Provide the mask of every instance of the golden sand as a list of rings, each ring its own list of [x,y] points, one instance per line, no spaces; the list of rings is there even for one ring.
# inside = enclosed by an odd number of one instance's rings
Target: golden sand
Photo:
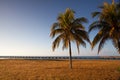
[[[0,60],[0,80],[120,80],[120,60],[73,60],[73,69],[69,69],[69,61],[67,60],[34,60]]]

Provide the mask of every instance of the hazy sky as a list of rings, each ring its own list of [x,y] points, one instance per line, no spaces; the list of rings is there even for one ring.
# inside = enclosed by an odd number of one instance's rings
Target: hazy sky
[[[105,1],[110,2],[113,0],[0,0],[0,56],[8,56],[12,55],[17,56],[56,56],[61,55],[59,56],[64,56],[68,55],[68,50],[66,50],[62,51],[61,47],[60,47],[53,52],[52,51],[52,47],[51,49],[53,39],[51,39],[49,35],[51,26],[55,21],[56,23],[56,19],[59,13],[64,12],[66,8],[70,8],[74,10],[76,12],[75,16],[78,17],[84,17],[88,18],[89,22],[88,24],[85,24],[86,30],[88,30],[88,27],[94,20],[96,20],[91,17],[91,12],[98,10],[100,10],[96,7],[103,4],[102,3]],[[87,56],[92,55],[96,56],[97,54],[97,45],[96,47],[92,52],[90,46],[87,42],[87,47],[85,48],[81,46],[80,49],[80,54],[78,54],[74,43],[72,45],[72,49],[73,55],[78,56]],[[115,48],[113,46],[110,41],[106,43],[106,44],[100,53],[100,55],[119,55]],[[96,31],[90,33],[90,39],[92,40],[96,33]]]

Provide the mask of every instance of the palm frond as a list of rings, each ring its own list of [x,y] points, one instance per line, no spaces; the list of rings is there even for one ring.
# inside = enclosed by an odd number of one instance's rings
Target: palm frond
[[[84,17],[80,17],[82,18],[78,18],[74,21],[81,23],[81,24],[84,23],[88,23],[88,20]]]
[[[99,44],[98,51],[98,55],[100,51],[103,47],[105,43],[108,39],[108,36],[104,36],[101,40]]]
[[[50,35],[52,38],[56,36],[55,35],[61,34],[65,32],[64,31],[63,29],[56,29],[52,31],[51,31]]]
[[[63,44],[62,48],[63,50],[67,48],[68,48],[69,44],[69,41],[67,37],[64,37],[63,40]]]
[[[92,23],[89,27],[89,28],[88,32],[92,32],[91,31],[96,29],[100,29],[101,27],[100,21],[96,21]]]
[[[101,39],[104,35],[102,33],[102,29],[101,32],[100,30],[98,34],[97,32],[97,34],[94,38],[92,42],[92,46],[91,44],[92,50],[95,46]]]
[[[82,24],[76,23],[74,24],[70,24],[72,25],[71,30],[79,30],[82,29],[80,30],[85,30],[85,28]]]
[[[74,13],[76,11],[71,10],[73,9],[67,8],[65,13],[64,13],[66,21],[69,21],[74,20],[74,16],[75,18]]]
[[[77,34],[73,34],[74,40],[80,44],[84,47],[86,47],[86,44],[82,38]]]
[[[53,52],[55,49],[55,48],[59,46],[60,42],[63,38],[64,37],[62,33],[61,35],[60,35],[53,41],[52,46]]]
[[[112,39],[112,42],[114,46],[119,53],[120,55],[120,41],[116,39]]]
[[[51,31],[55,30],[55,29],[59,28],[59,23],[55,22],[57,23],[53,23],[53,25],[51,27]]]
[[[89,27],[89,31],[87,32],[91,32],[93,30],[98,29],[99,30],[103,28],[107,28],[108,27],[109,29],[110,26],[107,22],[103,21],[96,21],[92,23]]]
[[[92,15],[93,18],[97,16],[99,17],[101,13],[99,12],[93,12]]]
[[[77,34],[82,38],[91,44],[90,40],[89,39],[88,33],[84,30],[75,30],[76,35]]]

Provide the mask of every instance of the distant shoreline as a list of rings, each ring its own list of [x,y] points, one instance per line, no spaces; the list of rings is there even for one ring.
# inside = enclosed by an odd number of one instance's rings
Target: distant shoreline
[[[60,59],[69,59],[69,56],[0,56],[0,59],[37,59],[44,60],[49,59],[53,60]],[[120,60],[120,56],[73,56],[72,59],[85,59],[98,60],[96,59],[101,60]]]

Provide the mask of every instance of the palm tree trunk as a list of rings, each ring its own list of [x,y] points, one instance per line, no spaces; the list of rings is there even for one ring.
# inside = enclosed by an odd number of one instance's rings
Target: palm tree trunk
[[[71,47],[71,43],[69,39],[69,57],[70,65],[70,69],[72,69],[72,56]]]

